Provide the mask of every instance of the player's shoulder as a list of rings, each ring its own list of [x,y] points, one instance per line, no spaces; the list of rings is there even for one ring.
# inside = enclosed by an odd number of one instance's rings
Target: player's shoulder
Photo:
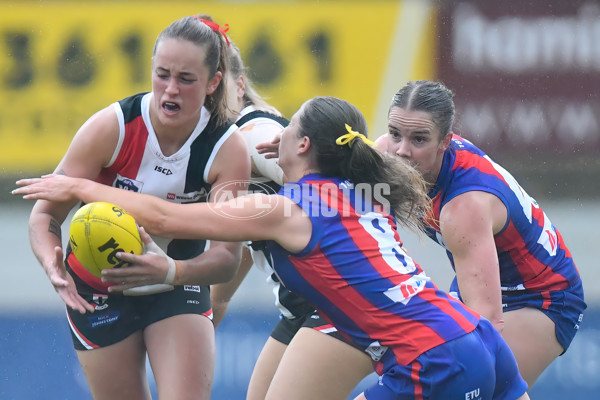
[[[230,171],[228,172],[238,171],[238,173],[242,173],[243,177],[249,179],[250,177],[250,156],[248,151],[246,142],[239,129],[235,129],[224,140],[217,150],[215,160],[215,164],[220,171]],[[240,167],[240,169],[235,167]]]
[[[92,142],[101,143],[104,141],[117,138],[120,130],[118,117],[112,105],[100,110],[93,114],[80,128],[75,136],[75,140],[80,140],[84,139],[87,142]]]
[[[235,123],[241,128],[243,128],[252,125],[274,125],[280,127],[284,127],[289,124],[289,120],[279,114],[278,112],[269,110],[260,109],[256,109],[252,108],[245,111]]]

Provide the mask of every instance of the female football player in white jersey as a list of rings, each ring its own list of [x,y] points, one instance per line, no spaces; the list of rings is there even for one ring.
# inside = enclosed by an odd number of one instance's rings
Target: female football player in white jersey
[[[107,283],[88,273],[67,247],[64,259],[61,238],[61,225],[76,202],[61,203],[41,200],[34,205],[30,219],[30,239],[32,248],[58,294],[65,303],[75,348],[93,397],[97,399],[150,399],[150,389],[146,377],[146,356],[150,361],[160,398],[193,399],[209,399],[214,371],[215,344],[208,285],[232,279],[240,260],[241,243],[213,241],[210,249],[204,252],[204,240],[155,239],[168,257],[147,253],[130,268],[145,276],[137,286],[148,284],[164,284],[109,294]],[[224,28],[196,16],[188,16],[173,22],[157,37],[152,58],[152,91],[131,96],[99,111],[80,128],[55,172],[62,175],[92,179],[109,186],[151,195],[177,203],[208,202],[225,190],[230,196],[246,189],[243,184],[231,185],[232,181],[247,182],[250,175],[250,164],[245,142],[228,116],[224,85],[220,83],[227,70],[226,50],[228,43]]]

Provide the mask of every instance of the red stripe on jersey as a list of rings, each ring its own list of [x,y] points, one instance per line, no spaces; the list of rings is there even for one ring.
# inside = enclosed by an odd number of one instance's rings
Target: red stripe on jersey
[[[508,185],[503,176],[497,171],[489,160],[483,157],[479,156],[474,156],[474,154],[468,151],[464,150],[456,150],[456,158],[454,163],[451,169],[456,169],[460,168],[465,169],[474,168],[486,174],[497,177],[499,179],[507,185]]]
[[[411,378],[413,382],[414,386],[414,400],[423,400],[423,389],[420,381],[420,377],[419,372],[421,368],[421,364],[417,361],[416,361],[412,363],[411,374]]]
[[[556,228],[554,232],[557,236],[555,244],[553,241],[553,237],[549,232],[549,239],[554,250],[561,249],[565,251],[565,257],[572,258],[571,254],[569,250],[566,246],[562,237],[562,236]],[[539,226],[543,228],[545,224],[545,215],[542,209],[536,207],[532,207],[532,216],[537,222]]]
[[[512,260],[525,260],[531,256],[527,249],[524,241],[514,224],[512,220],[510,220],[508,225],[504,231],[499,235],[495,237],[496,247],[501,250],[507,248],[511,248],[509,253]],[[530,281],[538,275],[541,269],[536,269],[527,262],[519,262],[517,267],[522,278],[525,282]]]
[[[375,373],[380,376],[383,375],[383,369],[384,365],[382,362],[378,361],[379,362],[373,362]]]
[[[556,230],[556,233],[558,238],[559,248],[563,249],[565,252],[565,256],[568,258],[572,259],[572,256],[569,249],[567,248],[566,244],[565,244],[562,236],[558,230]],[[575,267],[578,272],[579,272],[576,266]]]
[[[539,226],[542,227],[544,226],[544,214],[541,208],[532,206],[531,208],[532,210],[532,217],[537,221]]]
[[[67,312],[67,318],[68,318],[71,329],[75,331],[77,335],[76,336],[90,347],[94,349],[98,348],[101,346],[95,344],[85,337],[77,328],[73,322],[69,314]]]
[[[435,230],[435,231],[440,232],[440,226],[439,219],[440,215],[441,199],[441,192],[438,192],[431,201],[431,208],[426,214],[424,218],[424,223],[428,226]]]
[[[544,228],[545,224],[545,216],[543,211],[538,207],[533,207],[532,205],[532,217],[542,229]],[[548,239],[550,244],[553,251],[556,251],[558,243],[557,244],[553,237],[552,232],[548,232]]]
[[[67,262],[75,274],[84,281],[88,285],[104,294],[108,294],[108,288],[115,284],[102,282],[102,280],[88,271],[76,258],[72,251],[67,258]]]
[[[387,214],[386,216],[389,226],[393,229],[394,235],[395,240],[399,243],[399,246],[403,247],[403,242],[400,237],[395,220],[394,221],[394,216]]]
[[[356,217],[348,218],[341,218],[341,222],[348,232],[348,239],[353,241],[358,249],[362,250],[365,259],[368,259],[372,266],[382,277],[391,281],[395,285],[399,285],[403,282],[411,278],[411,275],[399,274],[397,270],[393,269],[381,256],[379,243],[364,227],[359,221],[356,211],[341,189],[332,182],[328,182],[327,190],[321,190],[325,187],[315,182],[310,182],[307,182],[319,187],[322,200],[326,201],[329,207],[338,211],[342,215],[356,215]],[[330,187],[338,189],[335,193],[336,198],[332,200]],[[416,265],[417,273],[421,270]]]
[[[454,299],[450,300],[449,295],[445,293],[443,294],[447,297],[440,297],[434,290],[425,290],[419,293],[419,297],[426,301],[432,305],[437,307],[454,320],[466,333],[469,333],[477,328],[468,319],[451,304],[451,300],[454,303]],[[459,302],[460,307],[478,320],[482,317],[480,314],[464,305],[465,304]]]
[[[125,126],[124,140],[115,161],[110,167],[102,169],[99,175],[96,179],[97,182],[111,186],[115,180],[117,174],[133,179],[135,179],[139,170],[144,153],[144,149],[148,138],[148,132],[142,117],[138,116]]]
[[[414,320],[407,320],[395,314],[387,312],[370,303],[341,277],[318,248],[316,248],[308,255],[301,258],[290,258],[290,261],[301,276],[317,291],[343,312],[347,316],[357,316],[357,311],[361,313],[360,318],[350,318],[360,329],[372,338],[377,338],[382,345],[392,347],[399,363],[405,365],[411,362],[423,352],[445,342],[435,331],[426,325]]]
[[[138,116],[125,126],[125,136],[122,148],[114,164],[120,166],[119,171],[120,174],[134,179],[137,175],[144,153],[144,149],[148,138],[148,132],[143,120],[142,116]]]
[[[510,257],[518,269],[519,273],[523,279],[524,285],[527,289],[538,291],[541,289],[546,290],[563,290],[568,288],[568,281],[561,275],[554,272],[551,268],[540,262],[528,251],[523,239],[515,227],[511,220],[505,231],[495,238],[495,241],[498,249],[512,248],[509,252]]]

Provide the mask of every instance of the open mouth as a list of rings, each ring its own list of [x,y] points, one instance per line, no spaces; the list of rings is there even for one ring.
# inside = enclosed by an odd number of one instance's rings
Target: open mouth
[[[176,112],[180,110],[180,106],[178,104],[171,102],[164,102],[162,105],[163,109],[168,112],[173,113],[171,112]]]

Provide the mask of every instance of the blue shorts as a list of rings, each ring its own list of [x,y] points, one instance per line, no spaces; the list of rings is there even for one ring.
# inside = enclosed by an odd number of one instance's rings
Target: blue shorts
[[[566,290],[519,294],[518,292],[503,292],[502,299],[503,312],[511,311],[527,307],[538,309],[550,318],[555,323],[555,333],[558,341],[564,349],[563,353],[567,350],[579,328],[583,318],[583,311],[588,307],[584,301],[584,296],[582,282],[581,281]],[[458,287],[457,282],[455,277],[451,285],[451,293],[455,295]],[[459,292],[457,298],[462,300]]]
[[[378,383],[368,388],[364,393],[367,400],[415,400],[419,399],[438,400],[459,399],[476,400],[490,399],[499,400],[515,400],[527,391],[527,384],[521,377],[513,354],[505,341],[489,321],[482,319],[476,329],[470,333],[433,348],[422,354],[409,365],[396,365],[393,352],[389,351],[383,356],[384,372],[379,378]]]
[[[572,287],[565,290],[526,294],[514,296],[506,295],[502,295],[503,311],[506,312],[527,307],[535,308],[539,310],[549,317],[555,323],[555,333],[558,341],[564,349],[563,353],[567,350],[579,328],[583,318],[583,311],[588,307],[584,301],[583,289],[581,281]]]

